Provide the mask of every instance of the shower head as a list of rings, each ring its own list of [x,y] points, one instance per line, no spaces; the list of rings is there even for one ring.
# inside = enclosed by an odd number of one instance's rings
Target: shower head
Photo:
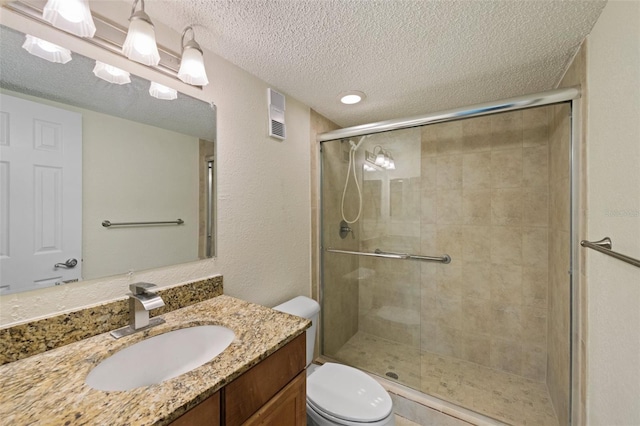
[[[358,149],[366,137],[366,135],[361,137],[357,144],[352,141],[354,140],[350,140],[351,148],[352,149],[355,151]]]

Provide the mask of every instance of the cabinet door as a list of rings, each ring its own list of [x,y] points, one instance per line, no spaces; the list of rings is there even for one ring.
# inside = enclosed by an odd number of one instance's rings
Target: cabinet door
[[[246,426],[302,426],[306,425],[306,372],[303,371],[283,389],[243,424]]]
[[[220,426],[221,411],[220,410],[220,392],[216,392],[216,393],[171,423],[170,426]]]
[[[226,426],[240,426],[279,392],[304,369],[306,361],[306,337],[303,333],[258,364],[227,385],[223,390],[224,422]]]

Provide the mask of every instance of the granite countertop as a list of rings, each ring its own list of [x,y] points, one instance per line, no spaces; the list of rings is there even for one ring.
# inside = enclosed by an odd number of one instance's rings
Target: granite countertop
[[[108,332],[0,367],[0,417],[3,423],[15,425],[34,424],[79,425],[166,425],[177,418],[299,335],[310,325],[309,321],[261,306],[223,295],[162,315],[166,323],[136,334],[116,340]],[[184,327],[209,324],[226,326],[235,332],[236,338],[226,350],[212,360],[189,372],[159,384],[130,390],[105,392],[92,389],[83,382],[91,369],[110,355],[130,345],[149,337]]]

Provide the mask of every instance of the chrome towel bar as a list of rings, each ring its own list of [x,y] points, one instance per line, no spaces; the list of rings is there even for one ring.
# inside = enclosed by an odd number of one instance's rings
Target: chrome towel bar
[[[613,257],[640,268],[640,260],[631,257],[614,251],[612,249],[612,240],[608,237],[606,237],[601,240],[592,242],[586,240],[582,240],[580,244],[584,247],[593,249],[602,253]]]
[[[165,221],[143,222],[122,222],[116,223],[105,220],[102,222],[102,226],[107,228],[114,226],[133,226],[156,225],[166,225],[171,224],[180,225],[185,223],[182,219],[178,219],[174,221]]]
[[[386,252],[376,249],[373,253],[369,252],[365,252],[342,250],[327,248],[327,252],[362,256],[404,260],[415,260],[433,262],[437,262],[447,264],[451,262],[450,256],[446,254],[440,257],[417,255],[415,255],[404,253]]]

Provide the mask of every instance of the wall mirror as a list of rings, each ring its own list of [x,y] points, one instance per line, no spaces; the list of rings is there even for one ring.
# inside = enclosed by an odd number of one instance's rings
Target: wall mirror
[[[117,85],[100,79],[93,74],[94,60],[75,53],[67,64],[53,63],[32,55],[22,48],[26,35],[1,25],[0,95],[0,294],[7,294],[182,263],[213,256],[215,251],[215,161],[216,115],[215,106],[179,93],[176,100],[159,100],[149,95],[150,81],[131,75],[129,84]],[[146,222],[169,222],[165,223],[141,224]]]

